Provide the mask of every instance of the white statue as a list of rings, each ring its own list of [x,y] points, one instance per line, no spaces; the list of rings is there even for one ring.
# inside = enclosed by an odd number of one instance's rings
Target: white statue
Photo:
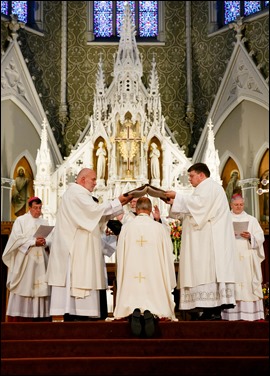
[[[152,143],[151,146],[152,149],[150,153],[151,165],[151,178],[154,179],[160,179],[160,166],[159,162],[160,152],[157,147],[156,143]]]
[[[97,159],[97,179],[104,179],[105,177],[106,159],[106,151],[104,148],[104,144],[101,140],[98,145],[98,148],[96,153]]]

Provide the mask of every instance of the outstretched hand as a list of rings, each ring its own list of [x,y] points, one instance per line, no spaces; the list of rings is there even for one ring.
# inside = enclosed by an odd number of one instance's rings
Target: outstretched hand
[[[176,192],[174,191],[165,191],[165,196],[169,199],[174,199],[176,195]]]
[[[175,197],[176,196],[176,192],[174,191],[165,191],[164,193],[166,197],[167,198],[164,198],[160,197],[160,199],[166,203],[167,204],[168,204],[172,205]]]
[[[159,221],[160,219],[160,211],[157,205],[154,205],[153,208],[153,216],[156,221]]]
[[[171,203],[170,202],[170,199],[168,198],[166,198],[160,197],[160,201],[161,200],[167,204]]]
[[[118,198],[120,201],[122,205],[126,205],[128,203],[133,199],[133,195],[129,195],[125,196],[124,195],[120,195]]]

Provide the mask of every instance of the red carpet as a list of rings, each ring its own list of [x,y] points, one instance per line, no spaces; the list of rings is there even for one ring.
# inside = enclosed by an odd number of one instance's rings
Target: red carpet
[[[269,371],[269,321],[253,322],[245,322],[241,321],[233,322],[222,321],[208,322],[185,321],[173,322],[159,322],[156,327],[155,337],[148,339],[139,339],[132,336],[128,322],[113,322],[98,321],[94,322],[69,322],[1,323],[1,375],[159,375],[266,375]]]

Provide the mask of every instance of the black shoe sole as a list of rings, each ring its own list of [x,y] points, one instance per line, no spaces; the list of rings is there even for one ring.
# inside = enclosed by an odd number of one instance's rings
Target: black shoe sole
[[[221,316],[219,315],[214,315],[213,313],[213,315],[206,317],[207,316],[202,317],[202,316],[198,318],[198,321],[217,321],[222,320]]]
[[[135,309],[131,317],[131,330],[134,336],[140,336],[140,335],[142,331],[141,318],[141,313],[139,309]]]
[[[152,313],[148,310],[145,310],[144,313],[144,328],[146,336],[147,337],[149,338],[153,336],[155,332],[155,328],[154,317]]]

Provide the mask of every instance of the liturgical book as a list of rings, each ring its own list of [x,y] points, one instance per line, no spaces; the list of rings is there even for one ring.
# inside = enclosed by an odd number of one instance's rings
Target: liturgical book
[[[165,193],[165,191],[159,188],[149,185],[151,184],[146,184],[144,185],[136,188],[126,193],[124,193],[124,196],[132,195],[135,198],[141,197],[147,194],[153,197],[157,197],[162,199],[169,200],[166,196]]]

